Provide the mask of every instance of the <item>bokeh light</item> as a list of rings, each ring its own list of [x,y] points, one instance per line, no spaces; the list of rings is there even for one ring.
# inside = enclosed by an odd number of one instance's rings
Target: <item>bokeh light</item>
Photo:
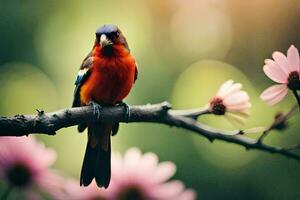
[[[224,58],[227,54],[230,48],[233,35],[231,23],[222,9],[216,7],[211,3],[203,1],[191,1],[191,3],[186,3],[186,1],[178,1],[178,10],[173,15],[171,22],[170,34],[172,38],[172,41],[179,52],[189,58],[198,59],[203,57],[208,58]]]
[[[50,79],[44,72],[32,65],[27,63],[17,62],[12,62],[1,66],[0,78],[1,82],[0,86],[1,100],[1,113],[8,115],[12,115],[18,112],[26,114],[32,113],[36,109],[43,109],[46,111],[50,111],[57,108],[58,103],[57,101],[58,97],[56,88],[53,83]],[[24,104],[29,106],[23,106]]]

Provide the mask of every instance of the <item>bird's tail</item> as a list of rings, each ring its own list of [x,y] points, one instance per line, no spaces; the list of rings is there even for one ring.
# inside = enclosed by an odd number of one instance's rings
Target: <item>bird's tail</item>
[[[88,126],[88,140],[82,168],[81,173],[80,181],[80,185],[88,186],[92,181],[95,177],[96,182],[99,187],[103,187],[107,188],[109,185],[111,174],[111,149],[110,138],[112,126],[108,124],[102,124],[96,123],[98,124],[92,124]]]

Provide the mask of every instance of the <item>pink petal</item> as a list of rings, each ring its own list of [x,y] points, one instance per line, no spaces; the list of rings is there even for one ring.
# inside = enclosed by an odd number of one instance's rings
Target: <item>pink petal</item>
[[[195,200],[196,198],[196,193],[195,191],[191,189],[188,189],[186,190],[181,194],[178,196],[177,200]]]
[[[297,71],[299,72],[300,70],[299,55],[298,49],[293,45],[290,45],[292,46],[288,49],[287,54],[287,58],[290,64],[292,69],[294,70],[292,71]]]
[[[268,100],[272,99],[282,92],[282,91],[286,89],[288,87],[284,84],[277,84],[279,85],[274,85],[266,89],[260,96],[263,100],[264,99]]]
[[[233,83],[235,84],[231,85],[231,87],[227,89],[226,93],[224,97],[225,98],[230,95],[232,95],[237,92],[241,90],[242,86],[242,84],[238,83]]]
[[[236,104],[228,106],[227,107],[228,111],[233,112],[231,111],[238,112],[243,111],[247,109],[251,108],[252,104],[251,106],[251,103],[248,102],[244,103],[244,102],[240,104]]]
[[[156,183],[160,183],[166,181],[172,177],[175,174],[176,170],[176,166],[171,162],[163,162],[158,165],[156,170],[154,174],[151,179],[153,180],[150,180]]]
[[[158,187],[153,188],[153,195],[154,199],[176,199],[176,198],[184,189],[184,185],[179,181],[171,181],[164,184],[156,186]]]
[[[275,82],[280,83],[287,83],[287,77],[285,73],[285,72],[282,71],[277,64],[272,64],[274,65],[265,65],[263,68],[264,73],[272,80]]]
[[[124,164],[126,172],[127,173],[133,172],[137,169],[139,169],[140,162],[142,157],[141,151],[137,148],[130,148],[126,153],[124,156]]]
[[[59,199],[61,197],[65,196],[65,178],[57,173],[53,170],[49,170],[40,175],[36,181],[36,184],[39,188],[42,191],[55,199]]]
[[[229,80],[227,81],[221,85],[216,95],[217,96],[222,97],[226,96],[227,92],[227,91],[232,85],[234,83],[233,80]]]
[[[113,179],[126,179],[131,180],[129,179],[134,179],[140,175],[141,168],[140,163],[141,165],[141,160],[142,156],[141,151],[137,148],[131,148],[125,153],[123,161],[123,167],[118,169],[112,178]]]
[[[268,105],[270,105],[271,106],[276,104],[282,100],[287,94],[288,93],[288,89],[285,90],[281,93],[275,98],[274,99],[269,101],[268,103],[267,101]]]
[[[249,97],[247,93],[248,92],[242,91],[240,91],[232,95],[225,98],[224,100],[224,104],[227,106],[231,106],[237,104],[239,104],[245,102],[245,103],[249,101]]]
[[[120,153],[115,152],[112,154],[111,161],[111,167],[112,175],[112,179],[117,179],[121,177],[122,177],[124,166],[123,159]]]
[[[277,52],[274,52],[272,56],[277,64],[278,64],[283,71],[285,71],[286,74],[291,74],[289,73],[293,71],[293,69],[289,63],[285,55],[280,52],[276,51]]]
[[[275,85],[268,88],[260,95],[260,97],[262,100],[267,102],[267,104],[271,106],[281,101],[286,95],[288,91],[288,90],[287,86],[285,84],[281,84],[279,85]]]
[[[149,152],[144,154],[141,160],[141,162],[140,166],[143,171],[145,176],[150,177],[148,176],[152,176],[155,171],[158,164],[158,158],[156,154]]]
[[[275,71],[279,71],[280,73],[281,74],[287,79],[289,75],[289,73],[284,71],[274,60],[270,59],[265,59],[265,65],[268,65],[273,68],[277,70]]]

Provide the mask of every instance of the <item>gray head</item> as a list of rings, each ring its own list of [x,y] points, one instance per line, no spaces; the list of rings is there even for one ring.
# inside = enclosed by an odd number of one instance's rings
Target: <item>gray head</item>
[[[109,49],[115,45],[122,45],[129,50],[128,45],[126,39],[119,28],[118,27],[118,26],[110,24],[106,24],[96,30],[96,44],[100,44],[101,47],[105,49]]]

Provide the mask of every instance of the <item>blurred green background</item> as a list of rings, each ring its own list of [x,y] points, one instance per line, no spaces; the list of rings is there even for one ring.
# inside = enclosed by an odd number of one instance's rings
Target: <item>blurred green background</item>
[[[250,1],[228,0],[147,0],[108,1],[90,0],[84,1],[72,0],[0,0],[0,115],[12,115],[20,113],[34,113],[36,108],[51,111],[71,106],[75,77],[82,60],[90,50],[94,41],[94,32],[101,24],[110,23],[117,24],[127,37],[129,45],[139,64],[139,78],[131,93],[126,100],[130,104],[157,103],[166,100],[170,101],[175,108],[190,108],[204,106],[210,98],[217,90],[220,84],[229,79],[241,82],[250,95],[253,106],[250,117],[243,128],[266,125],[272,122],[273,115],[280,110],[286,110],[295,102],[291,95],[276,107],[269,107],[259,99],[259,94],[272,83],[262,72],[263,60],[270,57],[274,50],[285,52],[292,43],[300,49],[300,4],[299,0],[254,0]],[[175,178],[183,181],[187,187],[196,188],[199,199],[300,199],[300,163],[286,158],[257,151],[246,151],[240,146],[217,141],[212,144],[205,139],[186,131],[159,125],[137,123],[139,124],[122,124],[119,134],[112,141],[113,149],[123,152],[131,146],[137,146],[145,152],[150,151],[157,153],[161,160],[170,160],[177,164],[177,173]],[[86,140],[86,134],[77,134],[76,127],[59,130],[56,136],[39,136],[48,146],[58,150],[58,159],[54,167],[68,175],[79,176]],[[265,140],[268,143],[280,146],[293,144],[300,140],[299,115],[292,119],[289,130],[281,133],[275,131]],[[231,130],[236,127],[221,117],[208,116],[200,120],[206,123]]]

